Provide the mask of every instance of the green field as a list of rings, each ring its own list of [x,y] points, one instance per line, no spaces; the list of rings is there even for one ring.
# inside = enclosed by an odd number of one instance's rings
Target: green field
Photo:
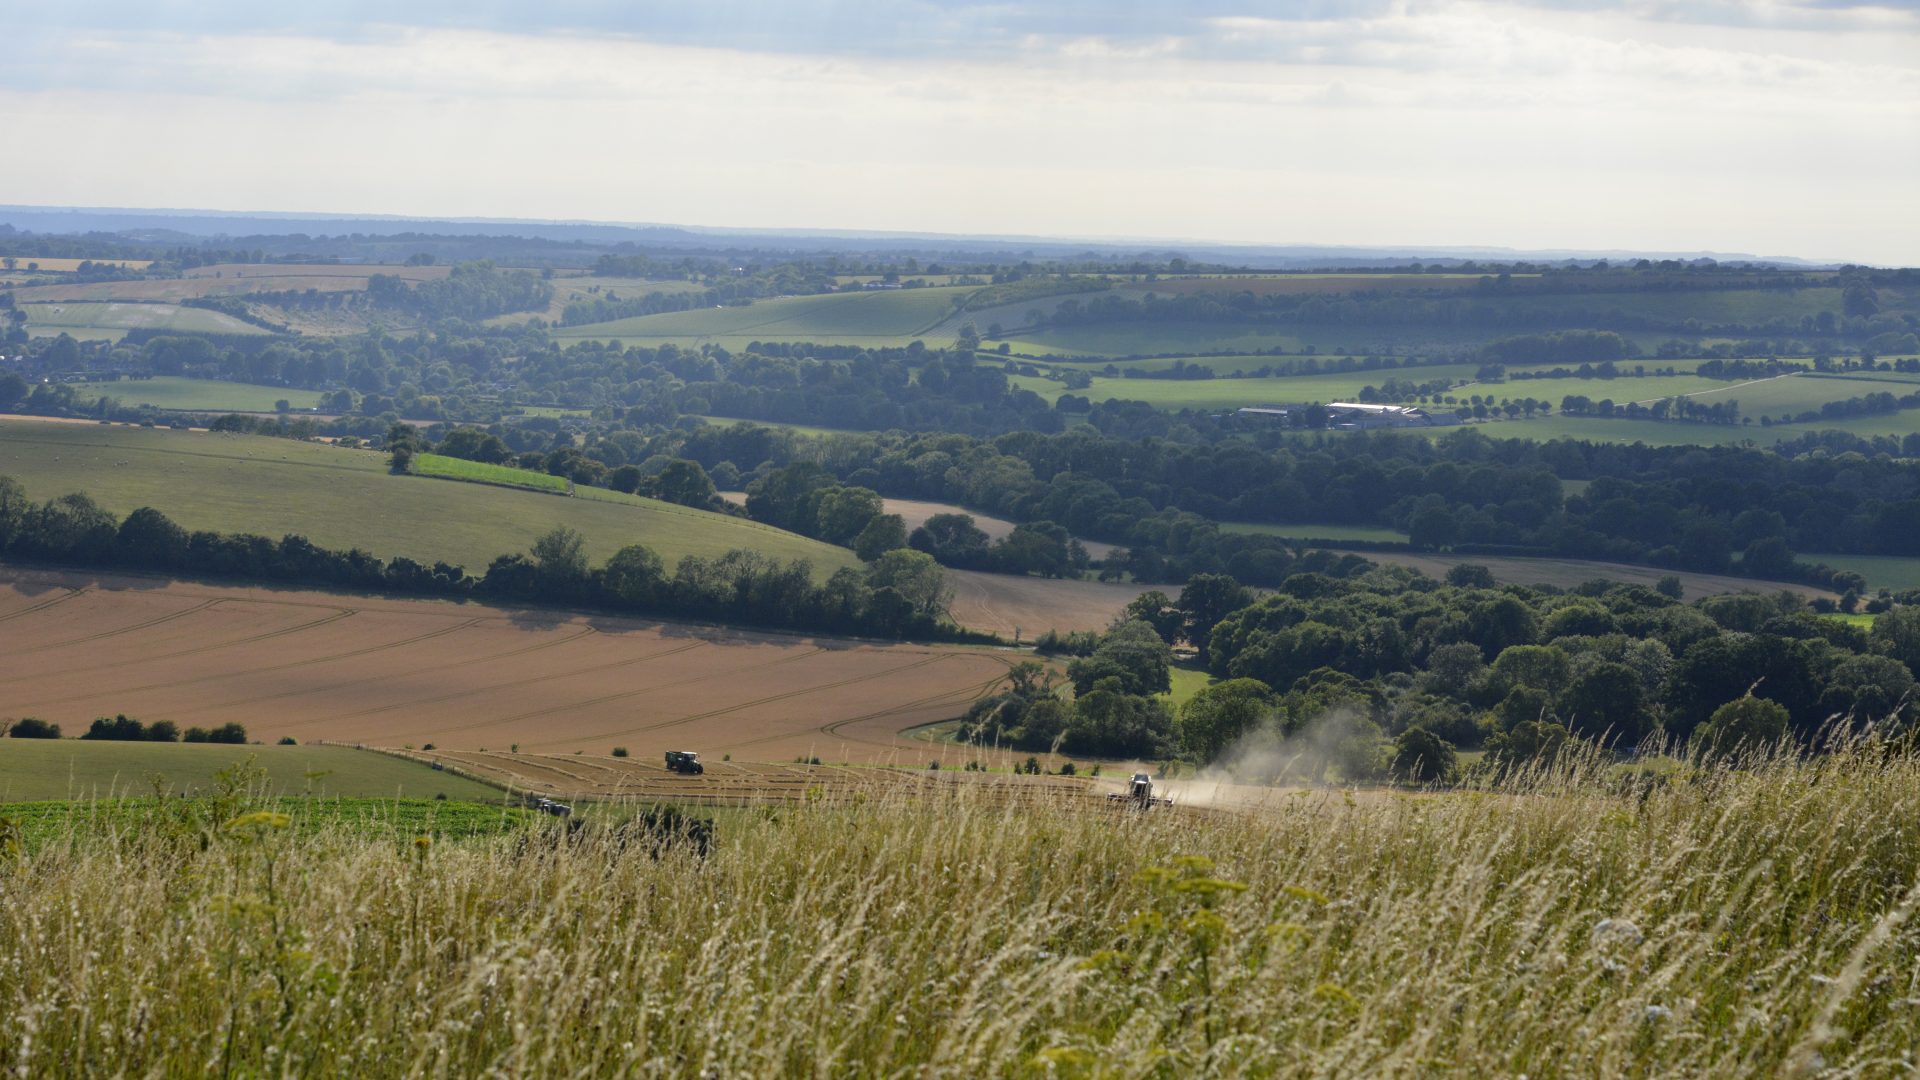
[[[61,333],[118,336],[131,329],[158,329],[189,332],[249,335],[266,335],[270,331],[224,314],[209,310],[165,304],[64,302],[22,305],[28,314],[28,331],[38,336],[49,336]]]
[[[75,387],[84,400],[91,400],[90,395],[113,398],[123,406],[149,405],[168,410],[223,412],[272,412],[279,400],[286,400],[294,410],[317,408],[322,395],[319,391],[173,376],[158,376],[150,379],[120,381],[101,384],[80,384]]]
[[[557,341],[612,340],[640,344],[652,342],[714,343],[737,349],[752,341],[800,341],[899,346],[926,335],[953,314],[958,303],[977,290],[969,286],[797,296],[758,301],[753,304],[674,312],[557,329],[552,333]]]
[[[1169,668],[1170,684],[1170,692],[1162,697],[1169,706],[1177,711],[1184,704],[1213,681],[1211,675],[1202,668],[1175,665]]]
[[[0,475],[12,475],[38,500],[82,490],[118,514],[153,505],[186,528],[270,535],[297,533],[322,546],[459,564],[477,574],[497,555],[526,550],[537,537],[559,525],[582,531],[590,558],[602,560],[627,543],[646,543],[671,565],[687,554],[713,556],[733,548],[752,548],[780,558],[808,558],[822,576],[858,562],[850,551],[741,519],[594,489],[595,498],[560,498],[536,492],[391,475],[384,454],[267,437],[21,420],[0,422]]]
[[[429,453],[419,453],[412,458],[411,469],[416,475],[522,488],[566,495],[570,484],[565,478],[535,471]]]
[[[1800,424],[1766,426],[1759,423],[1728,425],[1582,417],[1547,416],[1474,425],[1472,429],[1494,438],[1522,438],[1540,440],[1567,438],[1599,442],[1642,443],[1653,446],[1754,444],[1765,446],[1820,431],[1841,431],[1864,437],[1883,435],[1902,436],[1920,432],[1920,411],[1904,410],[1893,414]],[[1425,428],[1425,432],[1442,437],[1460,427]]]
[[[1886,556],[1803,553],[1800,558],[1808,562],[1825,564],[1836,569],[1855,572],[1866,578],[1870,589],[1875,590],[1883,588],[1897,591],[1920,589],[1920,558]]]
[[[1222,532],[1274,536],[1291,539],[1310,540],[1388,542],[1405,543],[1408,539],[1407,534],[1387,527],[1379,526],[1322,524],[1221,523]]]
[[[386,754],[337,746],[241,746],[204,744],[86,741],[75,738],[51,739],[0,739],[0,802],[51,800],[152,794],[157,776],[171,792],[204,793],[214,786],[214,773],[252,759],[273,794],[435,799],[498,800],[502,793],[493,787]]]
[[[726,427],[747,425],[777,429],[799,435],[813,437],[822,437],[849,433],[846,429],[840,429],[757,420],[751,420],[705,415],[697,418],[713,425]]]
[[[1012,352],[1040,356],[1055,354],[1112,357],[1132,355],[1166,355],[1228,353],[1246,353],[1280,348],[1289,354],[1298,354],[1308,342],[1325,340],[1297,332],[1297,328],[1252,328],[1235,324],[1151,322],[1147,323],[1112,323],[1021,331],[1007,340]],[[1357,331],[1350,334],[1354,339],[1366,341],[1369,335]],[[1256,356],[1245,359],[1256,366],[1261,362]]]
[[[1052,402],[1065,392],[1085,397],[1092,401],[1121,400],[1141,401],[1165,409],[1226,409],[1265,404],[1300,404],[1355,400],[1366,386],[1380,387],[1389,379],[1424,382],[1448,378],[1471,377],[1471,365],[1437,365],[1396,370],[1262,378],[1220,378],[1205,380],[1134,379],[1094,376],[1088,389],[1067,391],[1062,383],[1036,376],[1010,376],[1010,383],[1032,391]]]

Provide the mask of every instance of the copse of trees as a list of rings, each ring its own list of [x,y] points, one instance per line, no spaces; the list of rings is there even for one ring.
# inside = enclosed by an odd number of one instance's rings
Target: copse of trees
[[[1398,567],[1381,567],[1344,580],[1298,574],[1267,595],[1249,596],[1219,619],[1209,635],[1209,667],[1220,681],[1195,695],[1182,709],[1171,736],[1185,754],[1200,762],[1266,761],[1302,755],[1351,779],[1364,774],[1439,783],[1458,773],[1454,748],[1486,749],[1493,768],[1538,760],[1580,741],[1621,749],[1662,741],[1724,753],[1787,739],[1815,749],[1828,734],[1871,729],[1903,745],[1916,731],[1912,706],[1920,657],[1920,608],[1896,607],[1878,616],[1869,631],[1812,614],[1794,594],[1713,596],[1688,605],[1655,589],[1597,582],[1572,589],[1492,585],[1470,573],[1444,583]],[[1167,613],[1177,608],[1163,596],[1144,603]]]

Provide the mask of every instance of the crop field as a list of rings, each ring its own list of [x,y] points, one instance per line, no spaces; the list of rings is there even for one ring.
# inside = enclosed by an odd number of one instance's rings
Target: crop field
[[[523,322],[533,318],[541,318],[558,325],[568,304],[609,295],[624,298],[642,297],[654,293],[673,294],[700,291],[705,287],[697,282],[681,279],[663,280],[587,275],[561,278],[557,276],[551,281],[554,291],[553,299],[545,309],[504,314],[485,320],[485,325],[501,325]]]
[[[74,388],[83,398],[91,394],[114,398],[124,406],[148,405],[167,410],[219,412],[272,412],[279,400],[285,400],[296,410],[312,409],[318,405],[322,395],[319,391],[173,376],[157,376],[153,378],[78,385]]]
[[[132,269],[145,269],[153,264],[148,260],[84,259],[31,256],[15,256],[17,263],[17,269],[24,271],[35,270],[48,273],[70,273],[77,272],[82,262],[90,261],[96,264],[115,265]]]
[[[429,453],[415,454],[411,462],[412,471],[421,476],[515,487],[566,495],[570,484],[565,478],[541,472]]]
[[[457,603],[178,583],[131,577],[0,570],[0,623],[13,646],[0,659],[0,714],[47,719],[76,734],[95,716],[119,714],[205,727],[239,721],[253,739],[352,742],[371,746],[601,754],[623,746],[641,760],[656,761],[666,749],[695,749],[709,757],[778,762],[802,755],[857,762],[923,759],[927,744],[898,736],[902,730],[959,716],[973,699],[997,686],[1019,654],[994,649],[878,644]],[[0,744],[2,761],[15,743]]]
[[[1406,381],[1430,381],[1454,376],[1461,365],[1447,365],[1430,368],[1262,378],[1188,380],[1094,377],[1088,389],[1067,391],[1063,384],[1042,377],[1010,375],[1010,382],[1054,401],[1065,392],[1097,402],[1112,400],[1140,401],[1165,409],[1228,409],[1266,404],[1297,404],[1354,400],[1365,386],[1380,386],[1390,378]]]
[[[1523,313],[1596,312],[1621,311],[1652,318],[1678,321],[1695,318],[1706,324],[1730,323],[1759,324],[1778,317],[1796,320],[1823,312],[1841,313],[1842,291],[1839,287],[1815,287],[1789,290],[1775,289],[1678,290],[1668,292],[1584,293],[1504,297],[1487,302],[1503,309]]]
[[[1367,551],[1359,554],[1373,562],[1409,566],[1431,577],[1443,578],[1450,569],[1463,563],[1484,566],[1501,582],[1529,585],[1575,586],[1589,581],[1604,580],[1653,586],[1663,577],[1671,575],[1681,579],[1688,600],[1714,594],[1751,592],[1771,595],[1785,590],[1809,598],[1836,598],[1832,592],[1809,585],[1666,569],[1656,567],[1573,559]]]
[[[1286,524],[1241,522],[1220,524],[1222,532],[1285,537],[1292,539],[1307,539],[1337,541],[1356,541],[1405,543],[1409,539],[1406,533],[1384,526],[1325,524]]]
[[[1481,276],[1477,274],[1360,274],[1311,273],[1307,274],[1196,276],[1165,278],[1142,285],[1142,289],[1164,296],[1189,295],[1232,295],[1248,292],[1258,295],[1320,295],[1388,291],[1411,292],[1455,292],[1475,288]]]
[[[560,328],[553,333],[557,341],[616,340],[635,343],[669,341],[692,344],[712,342],[732,347],[752,341],[801,341],[902,345],[927,333],[954,311],[956,303],[977,290],[972,287],[931,287],[922,289],[797,296],[758,301],[750,305],[721,307],[637,317],[610,322]]]
[[[1110,583],[1087,580],[1055,579],[949,569],[945,574],[955,593],[949,610],[955,622],[967,627],[1029,642],[1046,630],[1104,630],[1128,603],[1142,593],[1162,586]]]
[[[476,781],[390,756],[339,746],[246,746],[172,743],[83,741],[84,723],[62,727],[68,737],[56,740],[8,739],[0,742],[0,802],[76,799],[153,794],[156,781],[174,794],[206,794],[214,785],[214,773],[244,764],[260,769],[268,791],[280,795],[309,795],[332,797],[497,800],[499,791]]]
[[[1546,440],[1558,438],[1582,439],[1596,442],[1641,443],[1654,446],[1755,444],[1763,447],[1814,432],[1841,431],[1865,437],[1880,435],[1902,436],[1920,432],[1920,411],[1904,410],[1892,414],[1819,421],[1804,424],[1764,426],[1758,423],[1730,425],[1582,417],[1552,416],[1494,422],[1471,427],[1489,437]],[[1440,438],[1459,427],[1421,429]]]
[[[1801,557],[1809,562],[1822,563],[1838,569],[1856,572],[1865,577],[1870,588],[1876,590],[1884,588],[1895,591],[1920,589],[1920,558],[1887,556],[1804,553]]]
[[[104,303],[26,303],[21,306],[28,313],[28,333],[40,336],[54,336],[62,332],[72,332],[75,336],[103,334],[118,336],[131,329],[150,329],[242,335],[265,335],[270,331],[219,312],[165,304],[108,302]]]
[[[457,751],[403,752],[407,758],[441,763],[449,769],[481,777],[508,789],[565,799],[634,800],[718,807],[800,803],[810,800],[856,797],[903,798],[969,795],[976,797],[1025,798],[1092,794],[1092,783],[1071,777],[1014,775],[1006,772],[970,772],[963,769],[969,761],[1004,770],[1029,755],[1005,750],[965,747],[947,740],[920,743],[918,757],[901,750],[899,768],[879,768],[822,761],[819,765],[798,763],[732,762],[701,753],[704,773],[698,776],[669,772],[660,755],[638,757]],[[1056,755],[1040,755],[1044,764]],[[1060,756],[1051,769],[1068,760]]]
[[[145,301],[171,301],[214,296],[240,296],[258,293],[296,291],[345,292],[366,290],[368,278],[376,274],[396,276],[410,282],[447,278],[451,268],[444,266],[297,264],[220,264],[186,270],[181,277],[123,281],[40,285],[17,290],[16,299],[22,303],[130,300]]]
[[[593,498],[561,498],[530,491],[391,475],[385,454],[268,437],[23,420],[0,420],[0,474],[15,477],[36,501],[80,491],[119,515],[152,505],[186,528],[279,535],[297,533],[322,546],[459,564],[479,573],[497,555],[524,551],[541,535],[562,524],[583,532],[589,557],[598,562],[629,543],[645,543],[671,565],[687,554],[716,555],[735,548],[751,548],[783,559],[808,558],[822,577],[858,561],[851,551],[749,521],[596,489]]]

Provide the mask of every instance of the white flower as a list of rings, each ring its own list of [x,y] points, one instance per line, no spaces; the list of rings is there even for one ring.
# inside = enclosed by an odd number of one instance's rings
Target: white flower
[[[1671,1009],[1657,1004],[1646,1006],[1642,1017],[1649,1023],[1668,1019],[1673,1015]]]
[[[1644,939],[1644,935],[1635,923],[1623,918],[1605,918],[1596,923],[1591,933],[1592,940],[1597,944],[1608,942],[1614,942],[1630,946],[1639,945]]]

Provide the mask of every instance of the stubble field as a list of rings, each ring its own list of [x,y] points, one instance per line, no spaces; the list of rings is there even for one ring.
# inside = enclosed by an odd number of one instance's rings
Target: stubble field
[[[8,570],[0,578],[0,633],[13,645],[0,660],[0,715],[42,717],[77,735],[96,716],[118,714],[205,727],[239,721],[255,740],[339,741],[393,747],[431,743],[446,749],[608,754],[617,745],[648,761],[679,747],[763,762],[809,756],[859,763],[917,759],[927,744],[898,736],[906,728],[952,718],[1001,681],[1014,654],[985,649],[886,644],[736,632],[711,627],[449,603],[164,582],[139,578]]]

